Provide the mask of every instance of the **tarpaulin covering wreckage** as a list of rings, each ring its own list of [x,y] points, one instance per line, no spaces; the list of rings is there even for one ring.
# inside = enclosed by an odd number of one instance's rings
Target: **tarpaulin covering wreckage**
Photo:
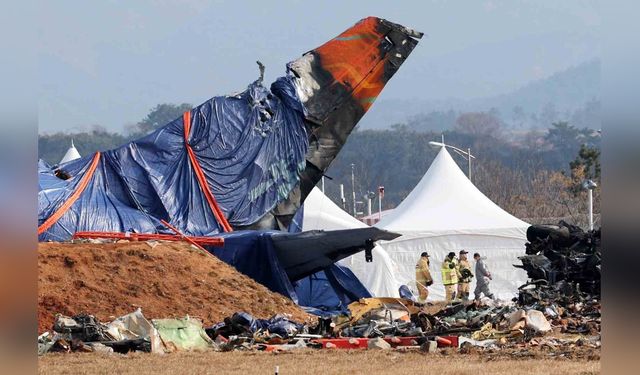
[[[167,231],[159,220],[165,220],[187,235],[211,235],[238,229],[286,229],[298,208],[340,150],[352,130],[416,45],[422,34],[379,18],[371,17],[362,20],[338,36],[287,65],[287,75],[276,80],[268,90],[259,78],[239,94],[215,97],[187,112],[181,117],[148,135],[116,149],[91,155],[62,165],[54,172],[60,179],[41,184],[39,194],[38,236],[40,241],[69,239],[77,231],[90,231],[156,233]]]
[[[57,174],[71,176],[56,188],[40,190],[40,201],[47,200],[51,202],[40,205],[39,234],[41,240],[67,240],[77,231],[133,232],[158,232],[163,226],[159,220],[166,220],[186,234],[205,236],[231,231],[231,224],[238,227],[252,224],[288,195],[298,182],[298,174],[304,166],[304,158],[308,145],[302,114],[284,103],[282,99],[285,95],[294,95],[287,100],[298,102],[289,79],[277,81],[272,92],[263,87],[259,81],[253,83],[243,92],[234,96],[216,97],[195,108],[180,118],[144,137],[117,149],[99,153],[62,165]],[[58,199],[50,198],[55,193]]]
[[[262,85],[262,76],[238,94],[215,97],[185,113],[181,117],[149,134],[119,148],[86,156],[52,169],[43,163],[39,165],[39,194],[38,237],[40,241],[65,241],[78,232],[143,233],[174,233],[165,222],[185,236],[225,235],[233,242],[233,230],[287,230],[299,207],[341,149],[352,130],[417,44],[423,34],[379,18],[370,17],[360,21],[333,39],[288,64],[286,75],[279,78],[268,88]],[[360,228],[343,233],[337,242],[326,240],[335,236],[330,232],[272,237],[281,262],[296,264],[280,266],[294,280],[330,266],[333,262],[366,248],[379,237],[390,234],[376,229]],[[288,242],[301,240],[342,247],[342,251],[305,251],[303,255],[287,252]],[[264,232],[249,231],[256,238]]]

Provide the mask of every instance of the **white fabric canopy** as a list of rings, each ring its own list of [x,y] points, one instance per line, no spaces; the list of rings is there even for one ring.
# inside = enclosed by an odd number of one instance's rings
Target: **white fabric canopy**
[[[430,254],[430,268],[435,282],[430,288],[429,300],[443,299],[444,293],[440,270],[442,262],[447,253],[454,251],[457,255],[460,250],[467,250],[471,265],[475,274],[475,263],[471,256],[476,252],[487,258],[485,262],[493,276],[490,288],[495,295],[502,299],[509,299],[517,295],[517,288],[526,281],[526,272],[512,266],[519,263],[517,257],[525,254],[526,230],[529,224],[511,215],[495,204],[474,186],[460,169],[444,147],[440,151],[419,183],[399,206],[374,226],[402,234],[402,236],[392,241],[380,243],[398,270],[395,278],[398,283],[393,289],[397,291],[400,284],[405,284],[415,291],[415,265],[423,250]],[[473,298],[474,278],[471,285],[471,298]]]
[[[347,266],[374,296],[381,297],[397,295],[397,286],[402,285],[395,280],[396,271],[386,252],[377,245],[372,251],[373,262],[366,263],[364,253],[359,253],[339,261],[339,265]],[[363,228],[367,226],[344,211],[323,194],[318,188],[314,188],[304,202],[303,230],[336,230],[358,228]]]
[[[71,146],[67,151],[61,160],[59,164],[61,164],[74,160],[79,159],[82,157],[81,156],[75,147],[74,144],[73,139],[71,142]]]

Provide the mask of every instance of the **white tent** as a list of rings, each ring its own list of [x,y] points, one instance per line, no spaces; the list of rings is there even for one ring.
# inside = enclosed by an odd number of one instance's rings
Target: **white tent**
[[[59,164],[62,164],[73,160],[80,159],[81,157],[79,153],[75,147],[72,139],[70,148],[67,151],[61,160]]]
[[[444,294],[440,270],[443,260],[447,253],[453,251],[457,254],[462,249],[467,250],[471,265],[475,272],[475,263],[472,258],[473,253],[477,252],[486,257],[486,263],[493,277],[490,287],[493,293],[501,299],[509,299],[517,295],[517,287],[526,282],[526,272],[512,266],[519,263],[517,257],[524,254],[526,238],[526,230],[529,225],[506,212],[494,203],[475,187],[457,165],[444,146],[440,151],[419,183],[398,207],[376,224],[376,227],[403,234],[393,241],[379,243],[394,262],[399,272],[395,280],[407,285],[415,291],[415,265],[421,253],[426,250],[430,255],[431,272],[434,277],[434,284],[430,289],[429,299],[442,299]],[[474,278],[471,285],[471,298],[473,298]]]
[[[364,253],[359,253],[340,261],[339,264],[348,267],[374,296],[382,297],[391,296],[397,296],[397,286],[402,285],[394,279],[396,272],[393,267],[393,263],[389,258],[386,252],[377,245],[372,251],[373,261],[367,264]],[[344,211],[323,194],[318,188],[314,188],[304,202],[303,230],[334,230],[358,228],[363,228],[367,226]]]

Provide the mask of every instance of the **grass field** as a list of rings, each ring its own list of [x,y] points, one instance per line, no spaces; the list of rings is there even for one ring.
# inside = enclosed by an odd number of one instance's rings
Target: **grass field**
[[[279,366],[280,374],[429,374],[448,375],[468,374],[472,375],[485,374],[497,375],[502,374],[596,374],[600,372],[600,361],[556,359],[504,359],[488,360],[477,355],[444,354],[425,354],[418,352],[380,351],[362,350],[352,351],[303,350],[276,354],[261,352],[239,352],[175,353],[162,356],[142,353],[135,353],[127,355],[110,355],[91,353],[49,354],[39,359],[39,374],[152,374],[156,375],[165,373],[178,374],[274,374],[275,367]]]

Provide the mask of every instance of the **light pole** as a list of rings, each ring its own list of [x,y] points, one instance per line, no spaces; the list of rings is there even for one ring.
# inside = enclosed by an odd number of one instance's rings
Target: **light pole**
[[[583,189],[587,190],[588,192],[588,205],[589,225],[589,229],[591,232],[594,228],[593,221],[593,191],[597,186],[597,184],[593,181],[589,179],[590,180],[585,180],[582,185]]]
[[[378,221],[382,220],[381,219],[382,203],[382,201],[384,194],[385,189],[384,186],[379,186],[378,189],[378,209],[379,207],[378,214]]]
[[[470,148],[467,148],[467,152],[468,168],[468,177],[471,182],[471,158],[473,157],[471,154]]]
[[[471,154],[471,152],[470,148],[467,148],[467,152],[457,147],[445,144],[443,139],[443,142],[437,142],[431,141],[430,140],[429,145],[433,147],[446,147],[452,149],[454,152],[463,157],[467,160],[468,168],[468,177],[471,182],[471,159],[475,159],[476,157]]]
[[[372,213],[372,199],[376,196],[375,192],[368,191],[363,197],[363,198],[367,200],[367,214],[369,217]]]
[[[353,208],[353,216],[355,217],[357,216],[356,201],[355,182],[355,174],[354,170],[355,164],[352,163],[351,166],[351,170],[352,188]]]

